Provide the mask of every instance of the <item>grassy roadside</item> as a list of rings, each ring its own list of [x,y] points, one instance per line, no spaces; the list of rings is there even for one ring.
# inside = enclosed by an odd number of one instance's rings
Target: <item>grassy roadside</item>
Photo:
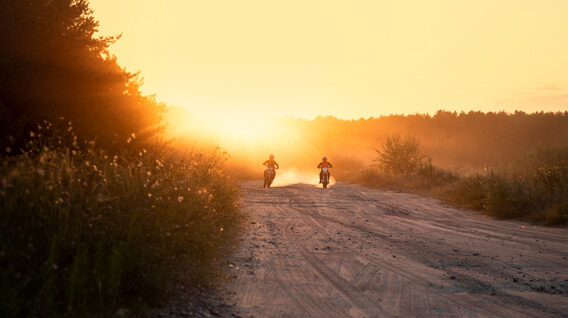
[[[404,175],[396,175],[387,173],[375,167],[368,167],[355,174],[357,176],[349,181],[372,187],[403,190],[423,195],[427,195],[441,199],[451,204],[480,211],[495,218],[504,219],[516,219],[548,225],[563,225],[568,224],[568,146],[561,145],[557,146],[537,149],[503,167],[482,172],[466,175],[458,172],[441,169],[434,167],[429,163],[421,164],[415,173]]]
[[[179,279],[193,284],[208,283],[220,274],[220,261],[236,242],[244,218],[238,209],[238,186],[224,172],[225,155],[217,151],[207,153],[196,151],[182,152],[162,143],[146,144],[137,140],[134,135],[120,145],[119,151],[111,152],[97,148],[94,142],[79,143],[70,125],[45,123],[32,132],[25,151],[17,155],[9,148],[3,149],[0,159],[0,205],[1,209],[0,236],[0,317],[110,316],[122,307],[133,313],[159,303],[165,295],[168,282]]]

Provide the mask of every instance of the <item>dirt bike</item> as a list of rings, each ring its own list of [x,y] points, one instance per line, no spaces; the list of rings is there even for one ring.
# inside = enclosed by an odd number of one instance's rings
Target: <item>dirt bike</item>
[[[329,175],[328,168],[323,167],[322,170],[322,182],[323,188],[327,188],[327,187],[329,183]]]
[[[271,185],[274,179],[275,173],[274,169],[269,167],[264,172],[264,183],[263,188],[269,188]]]

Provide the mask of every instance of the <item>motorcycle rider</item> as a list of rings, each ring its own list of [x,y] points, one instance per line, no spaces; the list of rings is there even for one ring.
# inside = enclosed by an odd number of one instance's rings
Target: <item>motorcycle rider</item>
[[[322,162],[319,163],[317,167],[318,168],[322,168],[319,174],[319,179],[320,177],[319,183],[322,183],[323,172],[323,168],[331,168],[333,167],[331,163],[327,161],[327,156],[323,156],[322,158]],[[328,180],[330,179],[331,175],[329,169],[328,170]]]
[[[279,165],[278,164],[274,159],[274,155],[270,153],[269,158],[269,159],[262,164],[266,166],[273,171],[272,175],[271,182],[274,180],[276,173],[275,169],[279,169]]]

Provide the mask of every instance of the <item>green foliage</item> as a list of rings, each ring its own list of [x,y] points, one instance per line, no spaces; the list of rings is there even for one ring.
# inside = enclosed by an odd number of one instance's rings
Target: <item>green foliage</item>
[[[477,210],[481,210],[483,209],[489,181],[486,176],[479,174],[475,174],[471,176],[462,178],[451,187],[445,199],[465,207]]]
[[[417,174],[401,174],[395,175],[371,168],[367,168],[359,176],[359,181],[366,185],[393,189],[400,189],[435,196],[457,205],[481,211],[486,214],[496,218],[505,219],[520,219],[552,225],[568,224],[568,146],[556,146],[539,148],[515,161],[506,168],[467,175],[463,175],[433,167],[430,161],[420,164]]]
[[[565,199],[563,202],[554,204],[548,208],[546,210],[544,214],[544,223],[547,225],[553,225],[568,224],[568,199]]]
[[[359,173],[357,181],[367,186],[385,188],[399,190],[406,190],[415,192],[421,194],[432,194],[438,190],[454,182],[459,179],[459,175],[454,172],[441,169],[432,166],[422,165],[417,174],[411,175],[394,175],[372,167],[364,169]]]
[[[422,153],[419,139],[409,136],[402,138],[398,135],[387,136],[385,141],[382,145],[382,150],[375,149],[378,155],[374,162],[377,162],[380,169],[387,173],[391,173],[395,175],[408,175],[416,173],[426,155]]]
[[[519,218],[527,214],[528,211],[526,210],[530,203],[526,187],[526,181],[521,179],[516,176],[509,176],[504,173],[498,173],[489,177],[485,189],[485,196],[482,202],[483,204],[483,211],[492,216],[498,218],[508,219],[515,218]]]
[[[133,135],[121,144],[122,152],[113,154],[97,148],[94,142],[86,142],[81,146],[70,125],[61,122],[56,125],[44,123],[32,135],[23,154],[2,154],[0,170],[0,300],[0,317],[12,317],[82,316],[88,313],[99,313],[106,317],[120,307],[131,307],[137,304],[154,304],[164,296],[166,284],[174,279],[200,283],[208,282],[217,275],[221,259],[235,243],[242,219],[237,207],[239,187],[223,173],[224,154],[218,152],[204,153],[197,151],[181,153],[170,146],[162,144],[146,145]]]
[[[566,174],[568,167],[565,165],[561,167],[557,166],[551,167],[544,165],[531,170],[514,170],[490,172],[484,175],[477,174],[472,176],[463,177],[450,192],[450,201],[472,208],[483,211],[488,214],[497,218],[509,219],[514,218],[546,223],[550,225],[557,224],[566,224],[568,220],[567,216],[568,196],[568,178]]]

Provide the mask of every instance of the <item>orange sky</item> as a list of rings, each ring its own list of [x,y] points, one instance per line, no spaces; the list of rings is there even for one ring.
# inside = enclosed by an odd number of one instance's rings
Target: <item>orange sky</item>
[[[188,1],[94,0],[90,2],[101,25],[100,30],[103,35],[124,34],[110,49],[129,71],[141,71],[145,83],[142,89],[145,94],[156,94],[159,101],[186,107],[194,114],[231,122],[235,118],[291,115],[295,117],[313,118],[319,115],[331,115],[345,119],[402,113],[433,113],[439,109],[462,111],[476,110],[487,111],[568,111],[568,0],[464,1],[449,0],[409,1],[295,1],[242,0],[238,1]]]

